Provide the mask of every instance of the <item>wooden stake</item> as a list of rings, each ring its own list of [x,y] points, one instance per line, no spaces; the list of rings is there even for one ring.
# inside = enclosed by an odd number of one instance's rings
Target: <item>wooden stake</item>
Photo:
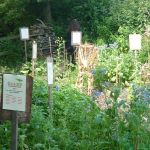
[[[26,40],[24,40],[25,52],[25,60],[27,64],[27,45],[26,47],[27,43],[26,45]]]
[[[53,102],[52,89],[53,86],[52,85],[48,85],[48,104],[51,111],[53,108]]]
[[[32,59],[32,77],[34,77],[35,73],[35,59]]]
[[[11,146],[11,150],[17,150],[18,138],[18,124],[17,111],[12,111],[12,137]]]

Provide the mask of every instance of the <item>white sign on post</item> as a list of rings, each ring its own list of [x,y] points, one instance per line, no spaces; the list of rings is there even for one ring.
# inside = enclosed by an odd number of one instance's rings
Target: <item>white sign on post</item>
[[[51,57],[47,57],[47,73],[48,81],[48,85],[52,85],[53,83],[53,62]]]
[[[23,27],[21,28],[20,29],[20,36],[21,40],[29,40],[29,28],[27,27]]]
[[[37,57],[37,44],[34,40],[32,46],[32,59],[36,59]]]
[[[3,104],[2,108],[8,110],[21,111],[25,111],[26,105],[26,76],[20,75],[4,74],[3,77]]]
[[[72,46],[79,45],[81,44],[82,32],[78,31],[72,31],[71,34],[71,44]]]
[[[140,34],[130,34],[129,37],[129,44],[130,50],[140,50],[141,48],[141,38],[142,38]]]

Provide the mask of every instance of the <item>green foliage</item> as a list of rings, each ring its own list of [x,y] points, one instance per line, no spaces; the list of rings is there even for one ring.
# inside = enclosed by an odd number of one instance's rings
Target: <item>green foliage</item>
[[[149,129],[149,114],[150,116],[149,109],[149,98],[150,94],[149,85],[148,87],[146,86],[141,87],[137,86],[134,86],[133,89],[133,99],[132,99],[129,112],[125,113],[125,120],[129,123],[127,124],[131,135],[130,134],[130,138],[132,138],[134,142],[135,148],[137,145],[139,149],[144,148],[149,148],[149,143],[150,138],[148,134],[150,132]],[[146,140],[143,140],[144,139]]]
[[[0,44],[0,62],[1,66],[6,66],[6,65],[10,68],[14,67],[15,66],[20,65],[21,62],[24,56],[24,52],[22,48],[21,43],[18,41],[14,41],[16,42],[8,40],[6,41],[1,41]],[[1,59],[4,58],[6,59]],[[13,67],[12,65],[13,63]],[[19,61],[16,61],[17,60]]]
[[[125,53],[121,53],[119,56],[118,53],[119,50],[112,48],[108,48],[103,50],[102,49],[99,60],[99,64],[97,67],[95,71],[96,72],[94,75],[94,83],[95,87],[99,89],[99,90],[110,89],[113,84],[115,83],[119,84],[118,83],[124,86],[127,86],[129,82],[133,81],[138,74],[136,72],[135,58],[132,56],[135,55],[131,52]]]
[[[131,101],[129,102],[125,100],[118,100],[119,95],[121,90],[117,86],[112,89],[111,96],[106,102],[110,106],[104,110],[100,110],[96,105],[90,98],[85,95],[80,93],[75,89],[70,86],[64,86],[66,85],[60,87],[56,86],[53,87],[53,103],[54,101],[53,109],[51,114],[48,107],[48,100],[47,87],[46,83],[41,80],[37,79],[34,83],[33,93],[32,110],[32,115],[31,120],[29,124],[19,124],[19,149],[39,149],[43,150],[48,149],[75,149],[73,150],[80,149],[93,149],[97,150],[102,149],[133,149],[136,147],[141,148],[149,148],[150,138],[149,124],[150,118],[149,107],[150,89],[148,86],[142,87],[137,86],[133,86],[132,90],[132,94]],[[10,126],[7,122],[0,125],[0,134],[3,138],[0,138],[0,143],[1,149],[9,149],[9,145],[10,141],[3,139],[10,139]]]
[[[9,122],[7,122],[4,124],[0,123],[0,140],[1,138],[0,143],[0,149],[5,150],[9,149],[10,143],[10,139],[11,141],[10,137],[11,133],[10,131],[10,127],[11,127]],[[6,141],[7,138],[7,143]]]
[[[135,61],[139,70],[141,63],[146,63],[149,50],[149,40],[145,39],[144,49],[139,53],[139,57],[135,60],[134,54],[128,50],[128,35],[134,32],[143,33],[145,29],[145,25],[149,24],[149,4],[148,0],[144,1],[136,0],[118,0],[117,2],[113,0],[108,1],[104,0],[100,2],[96,0],[78,0],[74,1],[68,0],[32,1],[32,4],[28,1],[20,1],[16,0],[13,2],[9,0],[6,1],[2,0],[0,3],[0,23],[1,27],[0,32],[3,35],[11,34],[11,32],[18,31],[18,27],[23,23],[27,24],[30,20],[37,12],[33,16],[29,15],[31,8],[37,5],[43,7],[45,3],[50,2],[53,21],[55,25],[55,30],[60,34],[65,34],[67,29],[67,25],[71,19],[76,18],[80,21],[85,41],[93,41],[99,44],[108,43],[116,41],[118,45],[113,47],[111,43],[108,47],[103,48],[99,59],[99,63],[93,72],[94,76],[94,86],[99,95],[106,89],[110,89],[110,95],[106,101],[107,108],[103,110],[99,108],[91,98],[74,88],[75,81],[77,74],[76,66],[70,63],[66,58],[66,53],[64,53],[64,42],[63,38],[57,38],[58,47],[54,59],[54,64],[55,84],[52,89],[53,97],[53,108],[51,111],[48,106],[48,91],[46,73],[46,63],[43,59],[37,62],[35,71],[36,75],[34,82],[32,102],[32,108],[31,121],[27,124],[19,123],[19,141],[18,149],[22,150],[27,149],[44,150],[48,149],[57,150],[75,150],[79,149],[84,150],[95,149],[93,150],[106,149],[119,149],[123,150],[130,149],[150,149],[150,114],[149,110],[150,86],[137,86],[139,85],[130,86],[137,76]],[[20,69],[23,74],[31,75],[31,63],[20,65],[21,60],[24,56],[24,51],[20,51],[22,47],[19,42],[15,44],[11,41],[6,41],[0,44],[0,57],[6,56],[5,59],[0,59],[0,64],[6,67],[1,67],[1,72],[14,72]],[[5,150],[10,148],[10,123],[0,123],[0,149]],[[131,93],[129,93],[130,99],[121,99],[120,96],[124,86],[130,87]],[[15,71],[8,68],[16,62],[19,66]],[[30,3],[32,6],[29,10]]]
[[[101,67],[99,67],[95,70],[93,71],[95,72],[94,75],[94,85],[96,89],[97,87],[100,91],[104,91],[103,90],[108,88],[110,85],[108,74],[109,71],[107,67],[99,66]]]
[[[112,33],[115,29],[113,26],[114,26],[114,22],[112,22],[112,19],[109,13],[110,2],[108,1],[103,1],[99,2],[95,0],[87,0],[89,1],[76,2],[73,7],[73,16],[78,19],[81,20],[81,26],[84,34],[87,38],[86,41],[96,41],[98,37],[102,37],[100,38],[107,42]],[[110,27],[107,27],[108,26]]]
[[[0,32],[1,33],[5,35],[7,34],[5,33],[9,33],[12,32],[21,24],[26,20],[27,14],[25,10],[27,3],[27,1],[23,0],[22,1],[18,0],[13,0],[15,1],[8,0],[6,1],[2,0],[0,3],[0,19],[1,17],[0,23],[1,27]]]
[[[148,0],[143,1],[139,0],[133,1],[135,0],[125,0],[123,1],[119,0],[118,3],[113,3],[115,7],[114,6],[113,14],[117,20],[117,21],[120,27],[121,26],[128,27],[131,32],[140,32],[144,29],[145,25],[147,25],[149,21],[149,10],[148,12],[150,5]],[[131,5],[128,5],[129,4]]]

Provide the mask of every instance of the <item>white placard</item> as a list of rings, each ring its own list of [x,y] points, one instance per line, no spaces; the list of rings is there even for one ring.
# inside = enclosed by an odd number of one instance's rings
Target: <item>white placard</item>
[[[3,77],[3,104],[2,108],[8,110],[21,111],[25,111],[26,105],[26,76],[20,75],[4,74]]]
[[[140,50],[141,48],[141,38],[142,38],[140,34],[130,34],[129,37],[129,44],[130,50]]]
[[[52,58],[48,57],[47,58],[47,73],[48,81],[48,85],[52,85],[53,83],[53,63]]]
[[[74,45],[72,46],[76,45],[80,45],[81,44],[82,32],[78,31],[72,31],[71,34],[71,45]]]
[[[29,40],[29,28],[27,27],[23,27],[21,28],[20,29],[20,39],[23,40]]]
[[[32,46],[32,59],[36,59],[37,57],[37,44],[34,40]]]

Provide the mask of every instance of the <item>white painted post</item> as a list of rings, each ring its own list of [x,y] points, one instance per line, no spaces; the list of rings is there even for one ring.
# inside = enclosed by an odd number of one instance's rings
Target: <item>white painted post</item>
[[[37,45],[36,41],[33,41],[32,46],[32,77],[34,77],[35,73],[35,65],[37,57]]]
[[[52,57],[48,56],[47,59],[47,71],[48,85],[48,100],[49,108],[52,109],[53,107],[53,99],[52,94],[53,80],[53,61]]]
[[[138,50],[141,50],[141,40],[142,38],[140,34],[130,34],[129,37],[129,44],[130,50],[133,50],[135,55],[135,60],[136,74],[136,82],[137,80],[138,66],[137,58],[137,54]]]

